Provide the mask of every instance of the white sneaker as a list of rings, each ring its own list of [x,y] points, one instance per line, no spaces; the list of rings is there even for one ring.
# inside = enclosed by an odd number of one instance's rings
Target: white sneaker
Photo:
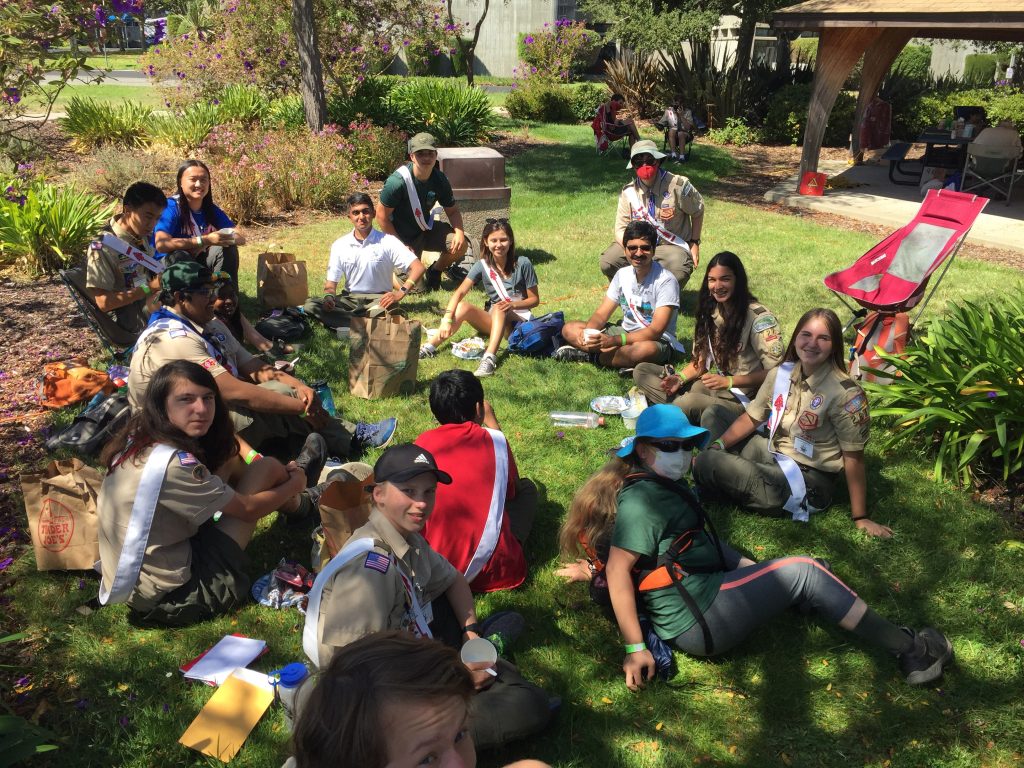
[[[435,358],[437,351],[435,346],[429,343],[425,343],[420,347],[419,354],[419,359]]]
[[[497,359],[495,355],[490,353],[485,353],[482,358],[480,363],[474,374],[475,377],[480,378],[490,376],[495,373],[497,365]]]

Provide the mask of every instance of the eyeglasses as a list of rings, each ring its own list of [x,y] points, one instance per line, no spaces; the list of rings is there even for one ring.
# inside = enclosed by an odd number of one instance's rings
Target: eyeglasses
[[[510,223],[508,218],[501,217],[503,218],[486,218],[485,223],[489,225],[497,224],[500,225],[507,225]]]
[[[355,209],[349,211],[349,215],[357,217],[362,216],[373,216],[373,210],[366,208],[368,209]]]
[[[647,444],[664,453],[674,453],[683,450],[692,450],[697,446],[691,441],[649,441]]]
[[[625,250],[630,253],[650,253],[653,251],[653,247],[647,243],[639,245],[626,245]]]
[[[631,164],[633,168],[639,168],[643,166],[651,165],[652,166],[656,164],[655,159],[650,155],[640,155],[631,159]]]

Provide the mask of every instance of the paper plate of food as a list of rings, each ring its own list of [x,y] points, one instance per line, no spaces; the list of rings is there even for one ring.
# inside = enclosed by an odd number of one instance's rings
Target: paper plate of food
[[[607,395],[596,397],[590,403],[592,410],[599,413],[609,415],[618,415],[629,409],[632,405],[632,400],[628,397]]]
[[[481,337],[472,337],[458,342],[452,345],[452,354],[456,357],[462,359],[477,359],[482,357],[486,348],[486,343]]]

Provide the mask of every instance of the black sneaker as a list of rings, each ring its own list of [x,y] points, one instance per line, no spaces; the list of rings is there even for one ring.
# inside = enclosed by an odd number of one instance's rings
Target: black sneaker
[[[428,291],[436,290],[440,289],[441,277],[441,272],[432,268],[429,268],[424,272],[423,279],[424,288]]]
[[[468,271],[459,264],[453,264],[446,269],[446,273],[449,278],[458,284],[460,284],[465,280],[468,275]]]
[[[306,479],[306,488],[313,486],[319,482],[319,478],[328,457],[328,451],[326,442],[320,434],[313,432],[307,436],[301,451],[295,460],[296,464],[305,471]]]
[[[576,348],[571,345],[566,344],[558,348],[553,354],[553,358],[561,362],[591,362],[591,353]]]
[[[899,666],[907,682],[912,685],[921,685],[934,681],[942,675],[944,666],[954,658],[953,648],[949,640],[936,629],[927,627],[916,632],[908,627],[902,629],[914,638],[914,645],[911,650],[899,655]]]
[[[525,618],[520,614],[513,611],[499,611],[481,622],[481,636],[486,638],[497,648],[499,655],[504,656],[525,628]]]

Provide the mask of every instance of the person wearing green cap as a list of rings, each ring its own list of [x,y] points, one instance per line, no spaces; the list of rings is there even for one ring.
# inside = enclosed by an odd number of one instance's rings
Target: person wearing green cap
[[[409,162],[402,165],[388,177],[380,194],[380,200],[376,213],[377,223],[383,233],[398,237],[418,258],[425,251],[441,252],[440,258],[425,271],[425,286],[432,290],[439,287],[441,273],[448,269],[450,277],[460,284],[467,274],[457,264],[466,253],[467,247],[462,215],[456,203],[450,182],[438,166],[435,138],[430,133],[420,132],[408,141]],[[432,214],[435,203],[440,204],[450,223],[435,219]]]
[[[214,286],[229,277],[224,273],[215,273],[194,261],[182,261],[171,265],[161,275],[161,300],[164,306],[150,317],[149,324],[138,339],[131,359],[128,386],[129,401],[134,412],[140,408],[151,377],[167,362],[183,359],[196,362],[212,374],[219,392],[229,407],[236,432],[258,451],[286,458],[296,455],[310,432],[318,432],[325,440],[331,456],[354,457],[366,448],[382,446],[392,439],[398,420],[392,418],[379,422],[354,424],[336,419],[326,412],[318,395],[300,380],[267,364],[244,349],[227,327],[214,317]]]
[[[632,144],[630,160],[625,167],[634,169],[635,178],[623,187],[620,193],[615,224],[615,242],[608,247],[599,260],[601,271],[610,281],[618,271],[627,265],[623,236],[630,221],[645,220],[658,230],[659,240],[653,258],[677,278],[681,291],[698,263],[704,212],[703,198],[687,177],[663,170],[660,163],[667,156],[658,150],[654,141],[642,140]]]

